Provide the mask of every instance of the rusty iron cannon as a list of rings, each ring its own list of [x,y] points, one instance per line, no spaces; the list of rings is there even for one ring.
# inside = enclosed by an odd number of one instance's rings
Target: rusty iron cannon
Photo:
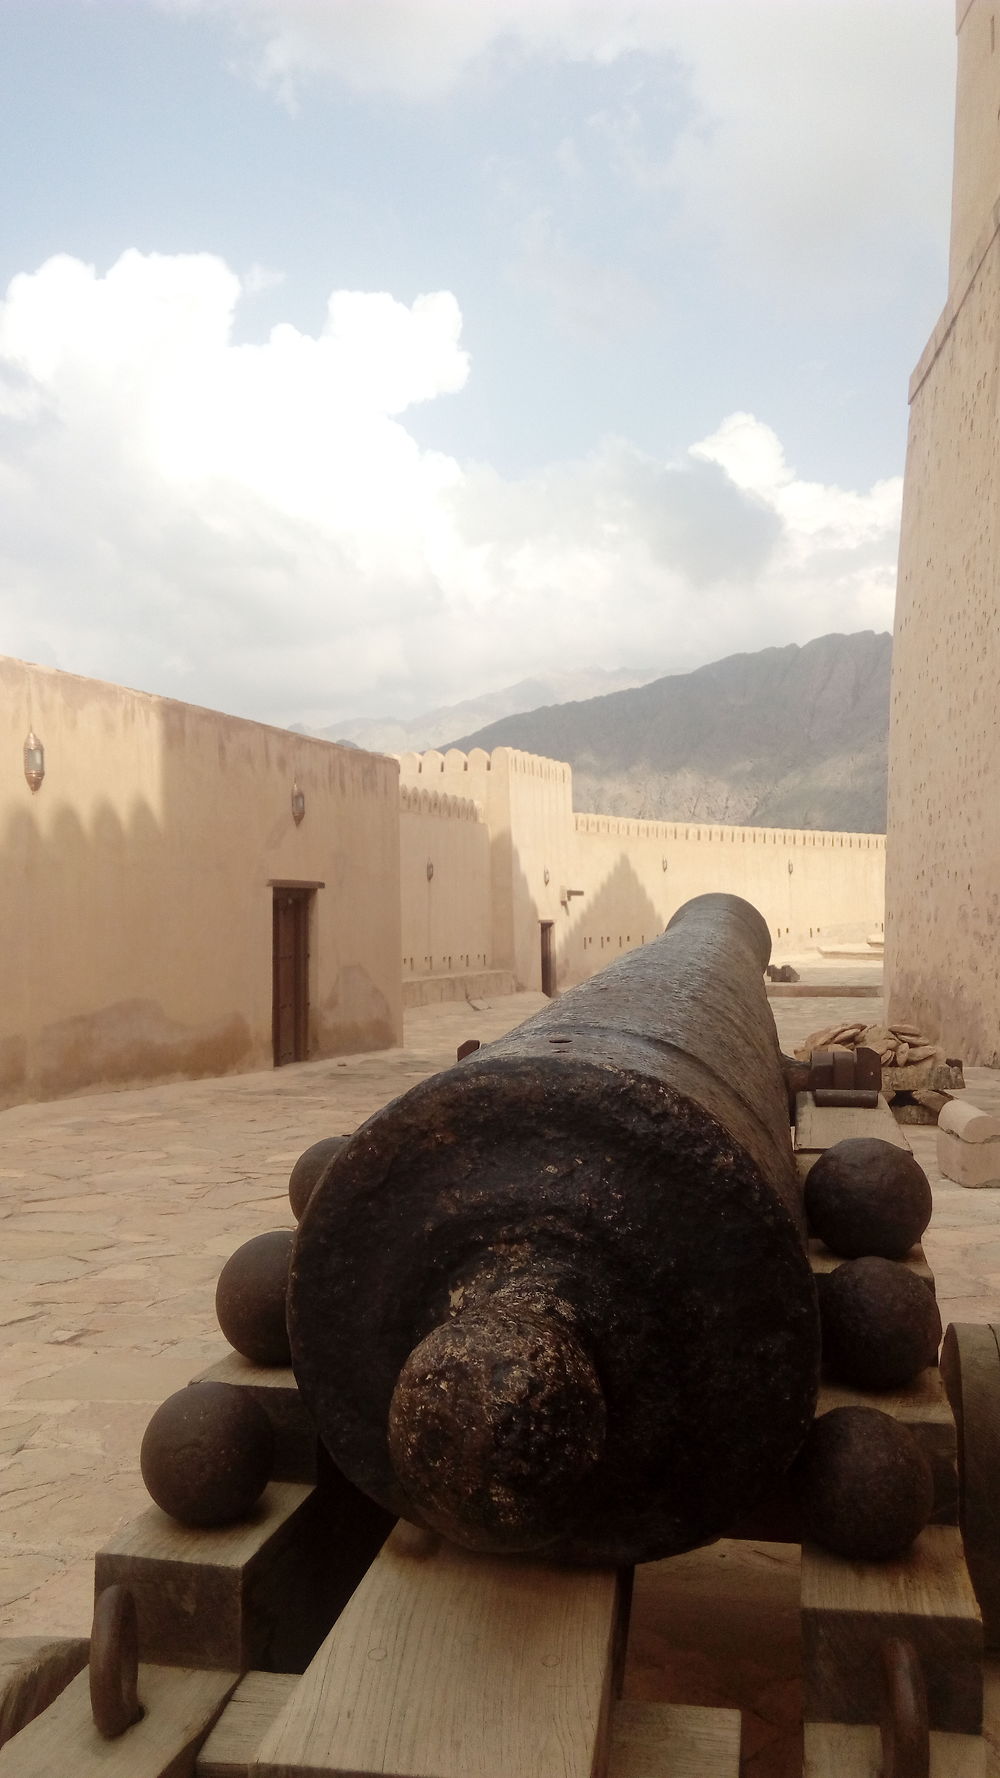
[[[818,1317],[791,1148],[786,1087],[763,979],[771,942],[763,917],[740,897],[711,893],[682,906],[662,935],[558,999],[505,1037],[417,1086],[373,1116],[330,1163],[305,1210],[293,1250],[288,1305],[292,1360],[300,1389],[334,1460],[353,1482],[392,1511],[475,1550],[536,1551],[572,1563],[629,1563],[680,1552],[720,1534],[789,1467],[813,1418],[819,1367]]]

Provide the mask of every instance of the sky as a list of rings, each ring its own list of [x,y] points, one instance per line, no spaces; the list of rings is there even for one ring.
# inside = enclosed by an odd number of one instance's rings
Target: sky
[[[681,672],[728,654],[844,631],[891,628],[909,377],[945,300],[954,82],[954,0],[0,0],[0,652],[269,722],[323,725],[356,715],[410,716],[534,675],[595,666]]]

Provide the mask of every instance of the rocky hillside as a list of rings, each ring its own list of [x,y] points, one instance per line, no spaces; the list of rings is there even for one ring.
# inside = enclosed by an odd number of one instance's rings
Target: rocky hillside
[[[648,818],[868,832],[885,832],[891,636],[868,631],[729,657],[689,673],[660,678],[639,688],[536,709],[451,738],[449,744],[465,749],[506,745],[570,762],[573,768],[575,808]]]
[[[592,699],[621,689],[643,685],[656,676],[656,671],[625,667],[620,669],[583,669],[550,674],[545,677],[528,679],[455,705],[435,709],[412,718],[344,718],[320,729],[294,724],[294,731],[374,751],[396,753],[411,750],[421,751],[444,744],[458,728],[477,729],[505,717],[571,699]]]

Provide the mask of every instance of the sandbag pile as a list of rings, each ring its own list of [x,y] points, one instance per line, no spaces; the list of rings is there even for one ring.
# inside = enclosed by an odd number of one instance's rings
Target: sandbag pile
[[[813,1051],[832,1048],[869,1048],[879,1054],[883,1068],[899,1069],[924,1063],[945,1065],[946,1060],[943,1048],[921,1032],[918,1027],[907,1024],[887,1025],[858,1022],[830,1027],[812,1034],[794,1052],[797,1059],[808,1062]]]

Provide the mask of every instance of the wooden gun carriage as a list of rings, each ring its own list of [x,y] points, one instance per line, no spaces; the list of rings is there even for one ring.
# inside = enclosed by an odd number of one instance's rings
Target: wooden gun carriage
[[[42,1655],[7,1661],[11,1737],[0,1749],[0,1777],[236,1778],[395,1774],[395,1778],[735,1778],[741,1760],[738,1711],[620,1701],[634,1563],[658,1560],[721,1536],[797,1537],[782,1478],[814,1414],[847,1401],[871,1401],[913,1429],[935,1471],[934,1518],[905,1557],[877,1565],[845,1561],[806,1543],[801,1564],[805,1773],[811,1778],[945,1775],[983,1774],[983,1624],[957,1528],[957,1428],[936,1366],[888,1398],[819,1385],[814,1275],[838,1262],[805,1234],[798,1183],[825,1147],[860,1130],[908,1146],[885,1104],[823,1105],[801,1078],[790,1126],[788,1088],[762,981],[771,943],[760,915],[733,896],[703,896],[680,911],[664,935],[374,1116],[327,1171],[300,1225],[288,1299],[294,1370],[259,1369],[232,1353],[205,1374],[252,1392],[276,1431],[275,1476],[251,1519],[209,1531],[186,1530],[152,1506],[97,1553],[95,1593],[125,1586],[136,1606],[137,1648],[103,1639],[90,1653],[104,1683],[127,1685],[136,1660],[142,1719],[111,1741],[97,1734],[83,1670],[46,1706]],[[980,1421],[1000,1392],[978,1337],[986,1329],[949,1334],[968,1475],[976,1469]],[[998,1564],[978,1478],[969,1496],[980,1598]],[[921,1250],[906,1262],[933,1284]]]

